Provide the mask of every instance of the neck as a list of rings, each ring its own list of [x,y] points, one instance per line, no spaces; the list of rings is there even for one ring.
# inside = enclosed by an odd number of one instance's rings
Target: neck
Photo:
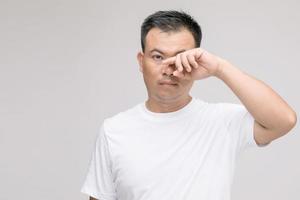
[[[177,100],[169,101],[162,101],[151,98],[148,98],[147,102],[146,100],[146,106],[150,111],[160,113],[173,112],[178,110],[182,108],[188,104],[192,99],[193,98],[189,95],[184,98],[181,98]]]

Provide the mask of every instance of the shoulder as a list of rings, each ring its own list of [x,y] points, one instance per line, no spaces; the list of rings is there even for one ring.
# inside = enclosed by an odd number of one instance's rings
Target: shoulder
[[[231,119],[237,117],[235,116],[240,116],[245,114],[248,112],[244,105],[243,104],[224,102],[203,102],[202,100],[203,107],[202,112],[199,113],[204,116],[213,120],[216,120],[227,121]]]
[[[139,105],[141,104],[138,104],[134,106],[129,108],[109,117],[105,118],[103,122],[103,126],[106,132],[107,131],[117,131],[127,129],[125,128],[136,122],[139,117]]]
[[[234,111],[245,110],[245,109],[244,105],[236,103],[222,102],[210,102],[204,101],[200,99],[197,99],[197,100],[208,112],[218,114],[226,113]]]
[[[228,114],[241,111],[244,111],[245,109],[244,105],[236,103],[222,102],[218,102],[216,103],[209,103],[209,108],[213,110],[219,114],[225,113]]]

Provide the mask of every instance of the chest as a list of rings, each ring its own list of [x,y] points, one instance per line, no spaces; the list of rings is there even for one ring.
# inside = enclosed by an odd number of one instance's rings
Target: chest
[[[175,192],[175,194],[187,195],[186,191],[194,191],[190,188],[205,188],[225,187],[231,180],[234,164],[234,155],[231,146],[231,142],[223,128],[219,126],[213,126],[203,123],[201,127],[188,123],[184,123],[179,126],[170,124],[167,126],[152,126],[141,128],[135,128],[116,134],[109,135],[109,143],[112,159],[112,171],[117,190],[133,199],[136,194],[145,194],[150,193],[159,197],[161,191],[170,191],[170,195]],[[212,187],[207,186],[212,185]]]

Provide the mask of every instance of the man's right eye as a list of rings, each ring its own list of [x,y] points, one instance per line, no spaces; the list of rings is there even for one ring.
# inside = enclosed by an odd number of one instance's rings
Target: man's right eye
[[[163,57],[159,55],[155,55],[151,57],[155,60],[159,60],[159,61],[163,59]]]

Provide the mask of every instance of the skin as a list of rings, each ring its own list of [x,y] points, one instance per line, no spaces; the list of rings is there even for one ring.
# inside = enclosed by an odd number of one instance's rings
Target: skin
[[[148,93],[148,100],[145,102],[148,109],[154,112],[170,112],[175,111],[183,107],[190,102],[191,98],[189,92],[194,82],[192,79],[185,79],[174,76],[170,76],[176,67],[173,64],[165,68],[162,64],[163,59],[169,58],[175,56],[180,52],[195,48],[195,44],[194,39],[191,33],[185,29],[178,32],[163,32],[157,28],[153,28],[148,33],[145,40],[146,40],[145,51],[138,53],[137,57]],[[159,84],[165,80],[169,80],[177,84],[175,85]]]
[[[257,144],[262,145],[266,144],[288,133],[295,125],[297,121],[297,117],[295,111],[269,86],[263,82],[243,72],[228,61],[209,52],[201,48],[195,48],[194,43],[194,39],[189,31],[184,29],[178,32],[172,32],[166,33],[157,28],[153,28],[148,33],[146,37],[145,52],[139,52],[137,56],[147,89],[148,93],[148,99],[146,103],[147,108],[153,112],[170,112],[175,111],[185,106],[190,101],[191,97],[189,92],[195,80],[199,80],[213,76],[219,79],[229,87],[255,119],[254,128],[254,137]],[[177,82],[179,86],[168,86],[160,85],[159,81],[166,78]],[[157,53],[150,53],[154,49],[159,49],[163,52]],[[179,53],[177,53],[182,50],[186,50]]]
[[[189,93],[194,81],[199,80],[213,76],[219,79],[229,87],[255,119],[254,124],[254,137],[257,144],[262,145],[266,144],[288,133],[295,125],[297,121],[297,116],[295,112],[272,88],[261,81],[243,72],[228,61],[209,52],[201,48],[195,48],[195,43],[192,35],[188,30],[183,29],[178,32],[172,32],[166,33],[157,28],[153,28],[148,33],[146,37],[145,52],[138,52],[137,57],[147,90],[148,96],[146,103],[147,108],[153,112],[172,112],[182,108],[190,102],[191,98]],[[164,80],[168,80],[177,84],[175,85],[165,85],[159,84]],[[97,200],[91,196],[89,200]],[[159,49],[160,52],[151,50]]]

